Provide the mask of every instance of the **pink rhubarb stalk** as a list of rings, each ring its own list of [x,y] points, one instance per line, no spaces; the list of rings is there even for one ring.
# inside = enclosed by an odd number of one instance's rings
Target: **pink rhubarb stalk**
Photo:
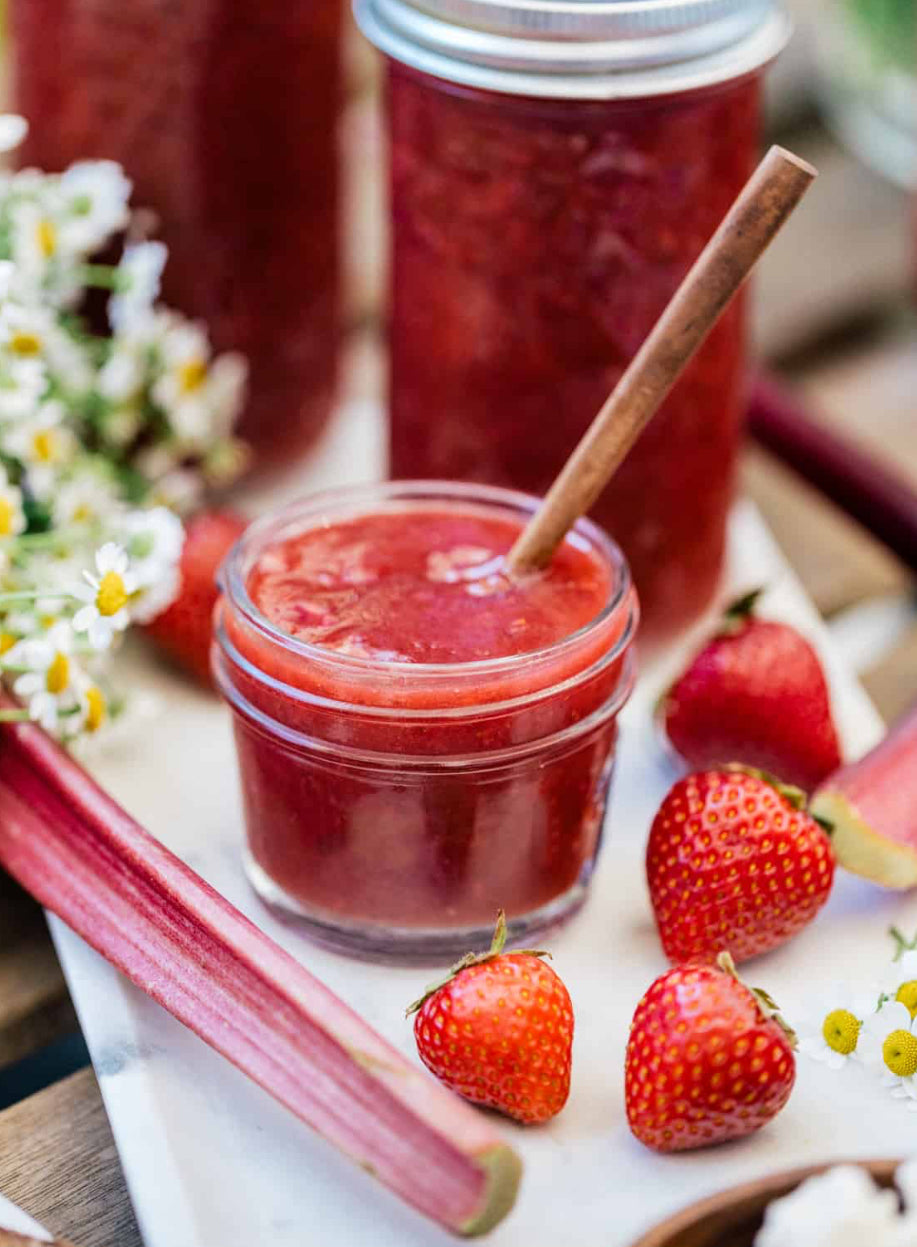
[[[0,866],[145,992],[302,1119],[413,1206],[457,1234],[485,1233],[511,1209],[521,1173],[520,1161],[487,1120],[402,1057],[329,990],[133,820],[67,755],[36,726],[4,726],[0,740]]]
[[[810,813],[830,826],[833,846],[838,861],[847,869],[888,887],[904,889],[917,886],[917,709],[915,705],[877,747],[859,761],[838,770],[815,793],[810,804]]]

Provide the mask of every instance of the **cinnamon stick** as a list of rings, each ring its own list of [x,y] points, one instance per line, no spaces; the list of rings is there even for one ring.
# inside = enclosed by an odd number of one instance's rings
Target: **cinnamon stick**
[[[811,185],[817,170],[795,155],[775,145],[768,152],[662,314],[551,487],[545,499],[508,554],[509,571],[518,574],[546,566],[573,523],[589,510],[754,266]]]

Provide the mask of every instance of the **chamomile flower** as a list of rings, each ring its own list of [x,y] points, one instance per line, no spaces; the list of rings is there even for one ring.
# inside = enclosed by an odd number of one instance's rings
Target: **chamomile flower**
[[[26,303],[41,303],[46,296],[46,286],[51,285],[55,277],[61,279],[58,228],[53,212],[35,198],[15,198],[9,208],[11,257],[15,266],[14,293]],[[75,272],[64,274],[68,295],[79,288],[79,281]],[[14,184],[21,192],[25,179],[25,174],[18,174]]]
[[[866,1065],[881,1076],[882,1085],[889,1089],[894,1098],[906,1100],[909,1110],[917,1112],[917,1037],[914,1019],[906,1006],[898,1001],[891,1001],[863,1022],[858,1048]]]
[[[153,398],[162,407],[173,430],[180,441],[190,446],[197,446],[228,433],[240,407],[247,380],[247,368],[240,355],[224,354],[211,363],[208,338],[199,326],[175,317],[170,317],[158,343],[164,371],[153,386]]]
[[[135,588],[131,596],[130,606],[132,618],[140,623],[148,622],[163,611],[176,598],[180,584],[179,562],[184,543],[184,528],[177,516],[166,507],[156,507],[146,511],[137,511],[127,514],[120,523],[118,530],[130,559]]]
[[[48,377],[44,361],[37,358],[18,358],[3,351],[0,355],[0,422],[23,419],[32,415],[48,390]]]
[[[837,983],[828,990],[817,995],[807,1024],[800,1029],[800,1051],[835,1070],[843,1068],[849,1060],[856,1059],[862,1027],[865,1020],[877,1010],[881,994],[879,985],[856,989],[847,984]]]
[[[87,455],[78,468],[60,481],[51,501],[52,516],[56,527],[62,528],[77,524],[98,524],[123,510],[118,483],[106,460],[93,459]]]
[[[60,177],[57,190],[62,204],[59,225],[59,247],[64,253],[87,256],[94,252],[114,234],[127,226],[129,219],[128,203],[132,187],[121,166],[110,160],[78,161],[67,168]]]
[[[186,515],[200,506],[204,497],[204,487],[200,474],[191,470],[175,467],[158,476],[153,478],[149,496],[152,503],[166,507],[180,515]]]
[[[917,950],[908,950],[903,953],[898,960],[892,963],[884,982],[884,990],[891,999],[904,1005],[908,1010],[912,1018],[917,1018]]]
[[[25,470],[30,490],[38,497],[46,497],[53,491],[61,471],[71,461],[76,449],[76,439],[65,423],[65,408],[58,401],[44,401],[32,415],[15,423],[0,427],[0,446],[5,454],[20,460]]]
[[[0,466],[0,539],[4,538],[15,537],[24,531],[26,527],[26,519],[24,514],[22,492],[18,488],[10,483],[5,469]]]
[[[84,350],[70,334],[63,330],[48,308],[9,303],[0,311],[0,345],[12,360],[29,361],[40,360],[47,371],[53,373],[58,386],[74,394],[84,393],[91,385],[92,371]]]
[[[117,270],[118,290],[109,300],[108,313],[110,323],[116,335],[122,336],[140,332],[149,327],[153,306],[159,293],[161,277],[168,255],[165,245],[159,242],[149,241],[126,246]]]
[[[113,542],[108,542],[97,551],[94,560],[95,572],[83,571],[84,584],[74,586],[73,595],[86,603],[74,616],[73,627],[78,632],[87,634],[90,645],[98,651],[109,647],[117,633],[125,630],[130,622],[129,602],[138,585],[130,569],[130,561],[123,547]]]
[[[75,737],[83,733],[95,736],[109,721],[111,714],[108,698],[100,685],[86,671],[81,671],[74,686],[75,696],[75,714],[69,718],[66,729],[68,736]]]
[[[6,666],[29,668],[15,680],[14,691],[27,704],[30,718],[50,732],[56,729],[60,715],[75,705],[75,679],[77,672],[77,664],[74,658],[75,640],[73,629],[67,621],[60,621],[52,626],[44,635],[24,640],[9,650],[4,659]]]

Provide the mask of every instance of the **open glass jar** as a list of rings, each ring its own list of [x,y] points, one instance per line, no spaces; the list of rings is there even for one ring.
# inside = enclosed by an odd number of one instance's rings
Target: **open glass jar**
[[[240,3],[230,0],[10,0],[14,105],[30,122],[29,136],[16,157],[24,164],[57,171],[79,158],[107,158],[119,161],[134,184],[133,204],[155,211],[157,234],[170,248],[163,284],[164,302],[206,323],[216,349],[243,351],[250,364],[249,400],[240,429],[263,463],[304,448],[324,427],[332,408],[339,340],[339,183],[337,133],[342,91],[341,25],[343,0],[310,0],[304,3]]]
[[[422,482],[373,486],[315,496],[253,525],[231,555],[223,571],[223,598],[218,608],[214,671],[233,713],[248,836],[247,870],[263,899],[304,920],[313,938],[359,955],[441,959],[487,942],[498,908],[505,908],[512,937],[527,935],[564,918],[583,902],[599,847],[617,734],[617,716],[631,690],[637,606],[626,562],[617,547],[589,521],[581,521],[568,539],[570,552],[600,588],[586,623],[546,646],[473,662],[415,662],[306,642],[274,623],[251,596],[261,570],[278,564],[300,536],[349,523],[418,516],[436,548],[436,531],[454,521],[501,525],[511,540],[535,507],[536,500],[501,489]],[[466,643],[480,626],[491,628],[500,602],[471,596],[460,604]],[[345,595],[364,582],[365,569],[347,556]],[[440,628],[436,585],[431,586],[428,629]],[[387,574],[397,577],[400,568],[389,559]]]
[[[758,156],[760,73],[787,39],[787,22],[771,0],[629,0],[356,0],[356,16],[365,33],[387,54],[392,207],[391,466],[395,478],[428,476],[485,481],[543,494],[749,175]],[[621,542],[643,604],[643,638],[669,635],[701,612],[715,591],[720,573],[744,399],[745,311],[734,302],[592,513]]]

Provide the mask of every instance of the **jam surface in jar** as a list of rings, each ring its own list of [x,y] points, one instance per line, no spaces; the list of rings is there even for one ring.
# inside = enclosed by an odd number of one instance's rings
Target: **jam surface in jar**
[[[242,610],[230,574],[219,620],[218,681],[233,710],[248,834],[249,874],[260,894],[310,922],[326,942],[363,951],[397,952],[406,937],[413,955],[457,950],[470,933],[484,933],[501,906],[519,934],[557,920],[582,902],[597,852],[616,739],[616,716],[633,679],[627,655],[637,612],[625,565],[602,535],[569,537],[547,571],[513,581],[503,572],[503,558],[521,531],[522,519],[494,510],[434,503],[318,520],[260,544],[244,561]]]
[[[340,30],[343,0],[261,4],[235,0],[11,0],[16,109],[31,121],[28,138],[16,155],[20,163],[57,171],[79,158],[109,158],[119,161],[134,184],[133,205],[155,212],[155,232],[169,247],[162,301],[206,323],[215,349],[243,351],[251,364],[249,399],[240,430],[265,462],[304,447],[319,434],[331,412],[338,341],[338,156],[336,139],[341,87]]]
[[[309,530],[264,551],[250,573],[248,588],[252,601],[271,622],[291,636],[335,651],[390,663],[463,663],[510,656],[544,648],[577,632],[600,613],[612,590],[610,572],[583,546],[566,541],[546,571],[513,581],[503,571],[502,562],[521,530],[510,520],[468,513],[425,510],[360,516],[351,520]]]
[[[759,86],[757,76],[677,96],[621,101],[536,100],[461,88],[390,62],[389,77],[393,214],[391,436],[392,473],[399,478],[436,476],[508,484],[537,494],[545,491],[749,176],[757,153]],[[708,604],[719,579],[740,429],[745,358],[744,311],[741,298],[732,305],[592,512],[620,543],[630,562],[643,607],[644,636],[663,637],[684,625]]]

